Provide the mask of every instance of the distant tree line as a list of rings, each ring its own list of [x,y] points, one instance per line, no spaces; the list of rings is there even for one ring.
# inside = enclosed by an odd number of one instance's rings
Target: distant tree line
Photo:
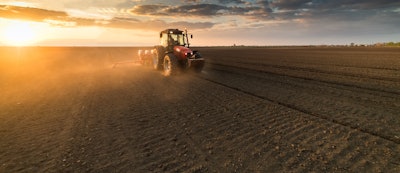
[[[394,43],[396,42],[389,42],[385,44],[387,45],[385,46],[400,46],[400,42]]]
[[[378,43],[374,44],[374,46],[381,47],[400,47],[400,42],[387,42],[385,43]]]
[[[237,45],[235,42],[232,46],[231,44],[231,47],[288,47],[292,46],[309,47],[400,47],[400,42],[378,42],[380,43],[370,44],[360,44],[352,43],[344,45],[339,45],[341,44],[335,45],[327,45],[323,44],[319,45],[290,45],[284,46],[286,45],[280,46],[281,45],[271,46],[253,46],[241,45]]]

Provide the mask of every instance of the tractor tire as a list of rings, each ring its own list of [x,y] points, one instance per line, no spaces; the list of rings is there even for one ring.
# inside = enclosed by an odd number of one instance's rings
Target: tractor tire
[[[175,55],[171,53],[168,53],[164,58],[164,75],[167,76],[175,75],[177,74],[179,70],[179,66],[178,61]]]
[[[153,68],[156,70],[162,70],[163,68],[163,60],[165,52],[164,48],[161,46],[155,46],[155,50],[153,54],[152,61]]]

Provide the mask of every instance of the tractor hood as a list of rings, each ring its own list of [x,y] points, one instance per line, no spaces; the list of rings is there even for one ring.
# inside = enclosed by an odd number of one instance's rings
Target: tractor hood
[[[193,56],[193,51],[190,49],[184,46],[174,46],[173,50],[174,54],[177,58],[181,60],[189,58]]]

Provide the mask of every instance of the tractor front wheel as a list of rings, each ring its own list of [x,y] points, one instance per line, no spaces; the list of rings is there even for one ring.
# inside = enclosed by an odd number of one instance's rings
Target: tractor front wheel
[[[171,54],[167,54],[164,59],[164,74],[165,76],[169,76],[177,74],[179,69],[178,65],[178,61],[176,57],[173,54],[169,53]]]

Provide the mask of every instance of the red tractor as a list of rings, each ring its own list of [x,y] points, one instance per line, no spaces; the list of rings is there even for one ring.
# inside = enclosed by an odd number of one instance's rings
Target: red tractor
[[[189,36],[186,29],[183,31],[176,29],[167,29],[160,32],[160,45],[154,46],[154,49],[145,51],[139,50],[139,58],[146,64],[145,62],[150,62],[150,57],[154,69],[159,70],[163,70],[166,76],[175,75],[181,71],[185,71],[191,69],[196,72],[201,72],[204,66],[204,58],[202,58],[198,51],[190,49],[189,45]],[[193,37],[191,34],[190,36],[192,39]]]

